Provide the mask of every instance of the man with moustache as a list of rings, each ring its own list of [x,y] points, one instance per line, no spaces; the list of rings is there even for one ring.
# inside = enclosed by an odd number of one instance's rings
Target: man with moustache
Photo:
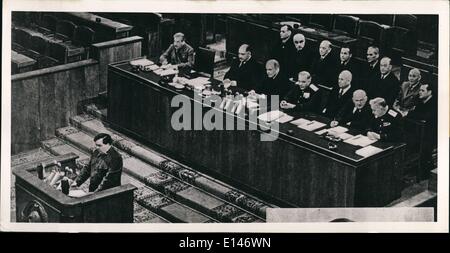
[[[164,53],[160,57],[160,62],[164,65],[169,64],[176,65],[180,68],[193,68],[194,64],[194,49],[190,45],[185,42],[185,38],[183,33],[176,33],[173,37],[174,41]]]

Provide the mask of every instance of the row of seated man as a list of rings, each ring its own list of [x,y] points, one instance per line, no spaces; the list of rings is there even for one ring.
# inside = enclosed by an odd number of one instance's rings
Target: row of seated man
[[[281,41],[280,46],[274,49],[273,58],[268,60],[265,65],[265,74],[262,66],[253,59],[251,46],[244,44],[240,46],[237,59],[231,63],[231,67],[225,75],[224,82],[233,82],[235,86],[254,94],[277,95],[281,97],[280,108],[288,112],[292,110],[303,112],[321,114],[331,119],[331,127],[339,125],[349,126],[374,139],[392,142],[404,142],[402,122],[404,118],[426,121],[427,142],[424,146],[424,154],[421,160],[423,164],[420,179],[427,178],[432,167],[431,156],[437,141],[437,98],[435,88],[432,84],[421,82],[421,75],[419,69],[411,69],[407,79],[401,84],[391,71],[392,65],[389,57],[383,57],[380,61],[377,47],[369,47],[367,53],[367,65],[365,70],[353,68],[351,62],[351,51],[347,48],[342,48],[340,56],[341,62],[332,59],[330,54],[331,46],[327,40],[322,42],[319,51],[319,57],[314,59],[313,53],[303,54],[298,52],[304,50],[305,40],[304,36],[300,34],[293,35],[292,46],[283,41],[286,30],[282,29],[280,33]],[[175,64],[182,68],[193,66],[194,54],[194,49],[186,43],[182,33],[176,33],[174,37],[174,43],[161,55],[160,60],[162,64]],[[292,48],[298,50],[296,54],[288,51]],[[296,59],[288,58],[296,55]],[[291,76],[296,73],[295,78]]]

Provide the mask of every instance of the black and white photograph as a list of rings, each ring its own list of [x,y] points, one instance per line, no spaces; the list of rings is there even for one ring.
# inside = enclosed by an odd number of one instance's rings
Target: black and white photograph
[[[45,3],[41,5],[34,1],[5,1],[3,5],[1,212],[2,229],[12,231],[67,231],[102,230],[104,224],[109,230],[176,231],[174,224],[189,223],[182,231],[241,231],[288,232],[331,231],[428,232],[448,232],[449,58],[449,5],[447,1],[391,1],[248,1],[156,1],[142,2],[110,1]]]

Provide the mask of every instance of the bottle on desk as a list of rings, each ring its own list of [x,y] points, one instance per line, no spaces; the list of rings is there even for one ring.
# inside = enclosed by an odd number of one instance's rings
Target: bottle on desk
[[[41,181],[42,180],[44,179],[46,175],[45,174],[45,165],[44,163],[40,163],[42,164],[38,165],[37,170],[38,177]]]
[[[67,195],[69,194],[70,184],[69,186],[69,181],[67,177],[63,177],[61,181],[61,189],[62,193],[65,193],[63,194]]]

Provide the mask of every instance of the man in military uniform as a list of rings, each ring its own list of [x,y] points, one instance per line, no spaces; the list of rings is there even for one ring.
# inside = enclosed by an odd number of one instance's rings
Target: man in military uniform
[[[371,121],[373,117],[371,109],[367,101],[368,99],[365,91],[360,89],[353,92],[353,96],[352,99],[353,103],[348,104],[341,109],[338,113],[335,119],[330,124],[331,127],[334,127],[340,124],[352,127],[352,128],[360,131],[364,131],[368,129]]]
[[[309,72],[305,71],[301,71],[298,75],[298,80],[295,86],[287,94],[280,103],[280,108],[287,110],[292,110],[304,112],[310,112],[319,113],[320,109],[321,98],[321,94],[319,88],[315,85],[311,83],[311,76]]]
[[[389,108],[384,98],[377,97],[369,101],[371,107],[374,118],[371,123],[369,131],[367,132],[367,136],[371,139],[375,139],[385,141],[397,142],[402,141],[401,125],[401,114]]]
[[[183,33],[176,33],[173,37],[174,41],[164,53],[160,57],[160,61],[162,65],[169,64],[176,65],[180,68],[194,68],[194,49],[190,45],[185,42],[185,38]]]
[[[397,98],[394,103],[393,108],[402,113],[404,117],[409,111],[413,109],[415,105],[419,102],[419,89],[421,85],[421,74],[419,69],[414,68],[409,71],[408,77],[408,81],[403,82],[400,88],[400,91]]]
[[[96,146],[95,150],[91,156],[89,164],[82,169],[79,175],[72,184],[72,186],[80,186],[90,177],[89,192],[95,192],[104,190],[121,185],[121,178],[123,162],[121,155],[112,147],[112,139],[110,135],[104,133],[100,133],[94,137],[95,146]]]

